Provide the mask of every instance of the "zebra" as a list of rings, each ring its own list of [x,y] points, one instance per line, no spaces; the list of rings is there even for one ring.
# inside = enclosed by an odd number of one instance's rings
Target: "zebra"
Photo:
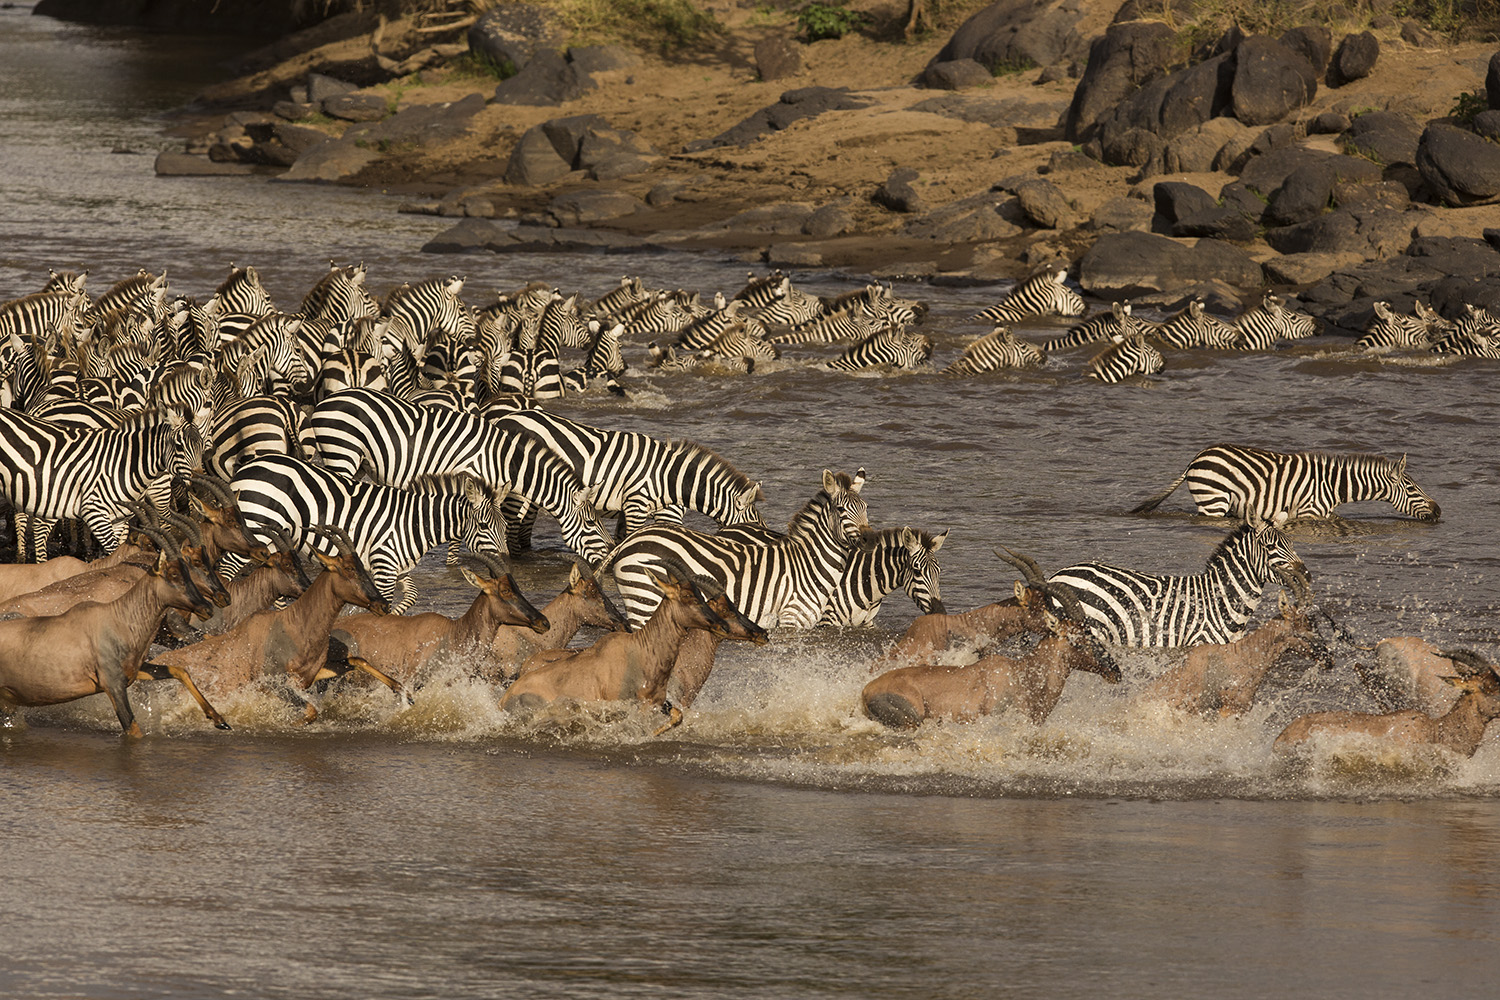
[[[1057,315],[1065,317],[1082,316],[1087,309],[1082,297],[1064,284],[1067,274],[1066,268],[1058,268],[1034,276],[1017,286],[1001,301],[977,313],[974,318],[997,324],[1013,323],[1025,317]]]
[[[605,565],[618,584],[627,617],[636,629],[649,618],[662,598],[650,581],[649,571],[664,560],[677,560],[693,574],[709,577],[724,586],[735,606],[763,627],[779,626],[805,628],[816,626],[849,558],[849,550],[868,529],[867,507],[859,492],[864,480],[824,470],[821,490],[792,522],[786,535],[765,544],[706,533],[675,525],[649,525],[624,538]]]
[[[274,541],[276,532],[284,530],[294,545],[305,550],[312,548],[313,527],[324,524],[344,529],[394,614],[402,614],[415,603],[416,590],[407,574],[430,548],[458,539],[473,552],[505,555],[505,523],[500,511],[508,490],[488,488],[468,474],[414,477],[406,489],[371,483],[351,483],[335,473],[288,455],[262,455],[240,465],[229,484],[247,525],[266,542]]]
[[[294,455],[300,454],[299,433],[302,423],[301,407],[285,395],[253,395],[215,406],[205,448],[204,465],[207,470],[222,479],[229,480],[240,465],[254,457],[267,454]]]
[[[777,347],[765,338],[765,329],[756,321],[746,318],[727,328],[700,353],[706,358],[719,358],[742,363],[746,372],[754,372],[757,364],[779,359],[780,353]]]
[[[933,349],[932,341],[926,335],[907,332],[901,329],[887,329],[869,336],[855,344],[839,357],[828,362],[825,367],[830,370],[853,371],[883,365],[906,369],[913,369],[928,362]]]
[[[431,279],[415,285],[402,285],[388,295],[381,312],[391,320],[389,336],[406,344],[416,358],[423,358],[436,330],[459,340],[466,340],[474,334],[475,320],[472,312],[459,297],[465,283],[465,277],[454,275],[446,278]]]
[[[1488,333],[1475,330],[1464,333],[1452,333],[1432,345],[1430,349],[1433,353],[1450,354],[1496,360],[1500,360],[1500,329]]]
[[[1228,348],[1234,346],[1240,332],[1233,326],[1207,313],[1204,299],[1197,298],[1192,300],[1179,312],[1148,332],[1151,337],[1169,346],[1182,349],[1205,348]]]
[[[1264,295],[1261,305],[1247,311],[1237,318],[1234,324],[1240,335],[1232,346],[1240,350],[1270,350],[1280,339],[1303,339],[1317,334],[1317,322],[1306,314],[1286,309],[1282,300],[1268,290]]]
[[[1311,589],[1308,573],[1277,524],[1255,518],[1236,527],[1218,546],[1200,573],[1184,575],[1151,575],[1100,563],[1087,563],[1066,567],[1048,577],[1048,583],[1072,587],[1082,605],[1091,631],[1098,637],[1119,645],[1141,648],[1171,647],[1231,642],[1240,637],[1259,604],[1266,585],[1275,579],[1291,587],[1301,601]]]
[[[710,346],[728,329],[739,322],[739,313],[746,306],[746,302],[738,299],[730,301],[722,308],[696,318],[678,332],[676,347],[685,350],[701,350]]]
[[[272,313],[255,320],[239,337],[220,352],[221,363],[233,367],[263,347],[265,351],[263,363],[267,378],[290,387],[294,391],[301,391],[310,386],[312,374],[299,341],[299,334],[305,322],[302,317],[294,314]]]
[[[625,329],[623,324],[604,325],[596,321],[589,321],[595,331],[582,364],[561,375],[564,391],[578,393],[585,391],[591,381],[602,381],[611,394],[625,397],[626,393],[618,378],[627,368],[620,345],[620,338]]]
[[[1018,368],[1045,365],[1046,356],[1043,350],[1028,342],[1020,340],[1008,326],[998,326],[990,333],[975,340],[966,346],[961,357],[943,370],[943,374],[954,375],[972,374],[1003,368]]]
[[[639,277],[621,276],[620,284],[593,302],[590,312],[596,318],[614,318],[624,309],[637,302],[644,300],[649,293],[645,289],[642,281]]]
[[[1117,383],[1130,376],[1159,373],[1164,367],[1164,358],[1156,348],[1147,342],[1137,322],[1129,316],[1127,308],[1116,302],[1115,313],[1121,324],[1121,332],[1114,337],[1111,345],[1090,360],[1090,370],[1087,375],[1107,384]]]
[[[1419,316],[1408,316],[1394,312],[1388,302],[1378,301],[1372,305],[1374,317],[1363,335],[1354,342],[1357,347],[1367,350],[1386,348],[1425,348],[1431,346],[1432,341],[1429,323]]]
[[[686,304],[676,295],[667,291],[659,291],[655,295],[633,305],[622,312],[616,319],[625,324],[631,338],[677,334],[693,322],[695,315],[690,304]]]
[[[79,516],[107,553],[114,550],[123,534],[122,516],[127,503],[144,497],[151,482],[167,472],[186,477],[200,464],[203,448],[201,431],[191,418],[173,409],[164,414],[145,411],[107,430],[60,425],[11,410],[0,410],[0,491],[8,496],[17,514],[18,541],[22,536],[24,519],[31,522],[33,559],[45,562],[48,535],[58,519]]]
[[[341,267],[331,260],[329,270],[304,296],[298,312],[308,319],[337,325],[380,314],[379,304],[370,296],[364,285],[368,271],[364,264]]]
[[[903,588],[922,614],[940,614],[945,610],[940,597],[937,553],[947,538],[947,530],[935,535],[906,527],[876,531],[852,549],[838,585],[833,590],[819,620],[822,626],[872,626],[884,598],[897,588]]]
[[[679,356],[674,346],[669,344],[663,345],[653,341],[646,345],[650,362],[649,367],[665,372],[682,372],[691,371],[701,366],[705,359],[697,355],[687,354]]]
[[[758,277],[752,272],[747,273],[747,284],[735,294],[731,301],[737,301],[752,309],[762,309],[786,298],[791,291],[791,278],[780,270],[776,270],[767,275]]]
[[[1338,504],[1369,500],[1385,500],[1403,515],[1434,522],[1440,517],[1440,508],[1406,472],[1406,455],[1398,461],[1375,455],[1298,452],[1287,453],[1240,445],[1220,444],[1201,450],[1167,489],[1134,507],[1132,513],[1151,512],[1186,480],[1198,512],[1210,516],[1256,517],[1267,519],[1283,511],[1291,518],[1328,518]]]
[[[1120,334],[1124,328],[1124,317],[1131,316],[1132,304],[1126,300],[1113,303],[1110,308],[1099,311],[1085,318],[1083,322],[1071,326],[1065,334],[1044,343],[1044,350],[1051,351],[1111,340]]]
[[[597,506],[600,513],[619,513],[623,536],[660,517],[681,523],[684,509],[693,509],[725,525],[764,523],[755,505],[763,496],[760,487],[714,451],[690,441],[663,441],[642,433],[597,429],[541,410],[524,410],[493,419],[490,426],[502,432],[533,435],[571,466],[580,481],[598,488]]]
[[[154,320],[159,320],[166,310],[167,274],[154,275],[142,268],[135,276],[117,282],[85,310],[83,317],[85,325],[92,326],[97,317],[114,309],[135,307],[152,316]]]
[[[576,311],[576,296],[565,299],[555,295],[535,318],[523,317],[521,326],[509,351],[498,360],[498,374],[489,380],[492,392],[513,393],[539,400],[563,397],[566,391],[558,353],[560,346],[592,347],[595,333]]]
[[[66,291],[34,293],[0,305],[0,341],[10,341],[16,343],[40,343],[51,349],[62,343],[76,342],[86,338],[86,328],[83,320],[85,300],[81,293]]]
[[[469,472],[491,488],[510,487],[504,513],[511,525],[520,522],[534,504],[557,519],[565,544],[592,566],[601,563],[613,543],[595,511],[596,490],[587,489],[572,469],[540,440],[526,433],[504,433],[489,420],[469,413],[424,406],[369,389],[351,389],[331,395],[316,405],[307,420],[302,443],[327,469],[353,482],[362,470],[376,482],[402,487],[418,475]]]
[[[231,264],[229,274],[217,288],[205,308],[218,317],[241,316],[258,318],[277,312],[275,303],[260,281],[259,274],[253,266],[238,268]]]

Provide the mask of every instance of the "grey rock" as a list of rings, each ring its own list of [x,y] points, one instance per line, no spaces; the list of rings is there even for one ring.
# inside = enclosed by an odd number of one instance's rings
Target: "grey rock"
[[[562,226],[590,225],[631,215],[643,208],[643,203],[632,195],[618,191],[576,191],[560,195],[551,202],[549,210]]]
[[[559,157],[571,166],[577,165],[580,150],[586,135],[592,130],[608,128],[606,120],[598,114],[583,114],[548,120],[538,126],[552,144]]]
[[[1292,111],[1309,103],[1317,93],[1317,77],[1313,67],[1304,56],[1268,36],[1252,36],[1240,44],[1235,53],[1235,66],[1231,94],[1231,105],[1234,117],[1248,125],[1268,125],[1280,121]]]
[[[359,89],[356,85],[324,74],[314,72],[308,74],[306,82],[306,102],[319,105],[329,99],[353,92]]]
[[[1070,228],[1076,224],[1075,212],[1062,191],[1048,180],[1037,178],[1022,182],[1016,186],[1015,193],[1021,209],[1029,219],[1041,228],[1052,229]]]
[[[287,181],[338,181],[356,174],[379,158],[379,153],[373,148],[358,146],[356,142],[346,138],[330,139],[311,147],[301,154],[281,179]]]
[[[1265,235],[1266,242],[1281,254],[1344,252],[1358,254],[1368,259],[1390,256],[1404,252],[1411,240],[1413,223],[1403,213],[1380,209],[1373,210],[1340,208],[1304,223],[1268,230]]]
[[[154,168],[156,176],[165,177],[198,176],[234,176],[251,174],[255,171],[251,165],[238,162],[216,162],[207,158],[176,151],[162,151],[156,158]]]
[[[984,66],[972,59],[961,59],[930,64],[924,71],[921,77],[922,85],[931,89],[960,90],[994,85],[994,77]]]
[[[808,87],[785,91],[776,103],[758,111],[717,136],[688,143],[684,151],[692,152],[732,145],[744,147],[752,144],[763,135],[783,129],[794,122],[835,110],[853,110],[868,107],[869,101],[853,97],[844,89],[821,87]]]
[[[685,181],[674,179],[660,182],[652,187],[646,195],[646,203],[653,207],[662,207],[676,203],[687,190],[688,186]]]
[[[1220,169],[1221,153],[1229,151],[1225,161],[1232,162],[1253,140],[1255,133],[1237,120],[1229,117],[1216,117],[1184,132],[1165,143],[1163,155],[1165,171],[1169,173],[1205,172]]]
[[[1301,54],[1319,75],[1324,74],[1331,59],[1332,47],[1332,35],[1329,29],[1322,25],[1310,24],[1293,28],[1282,34],[1279,40],[1286,47]]]
[[[1490,58],[1487,65],[1485,80],[1487,102],[1490,109],[1500,109],[1500,51],[1496,51]]]
[[[508,184],[520,186],[536,186],[550,184],[567,176],[572,170],[572,165],[561,157],[553,143],[546,134],[543,126],[534,126],[523,134],[513,150],[503,177]]]
[[[1332,190],[1331,199],[1335,206],[1352,208],[1359,207],[1405,210],[1411,205],[1410,193],[1404,185],[1396,181],[1382,180],[1373,182],[1352,180],[1341,180],[1336,182]]]
[[[1238,288],[1259,287],[1262,277],[1261,267],[1243,251],[1222,241],[1199,240],[1189,245],[1150,233],[1133,232],[1103,234],[1079,262],[1079,282],[1086,292],[1106,298],[1120,298],[1146,293],[1174,291],[1208,279],[1219,280]]]
[[[754,61],[760,80],[769,82],[800,74],[803,70],[801,46],[787,34],[777,34],[763,38],[756,43],[753,52]]]
[[[1164,182],[1156,182],[1152,190],[1155,215],[1159,216],[1169,226],[1188,216],[1215,208],[1217,200],[1201,187],[1184,182]]]
[[[362,138],[368,142],[431,144],[458,138],[466,133],[473,117],[487,105],[483,94],[475,93],[456,101],[410,106],[375,124],[356,126],[345,132],[345,137]]]
[[[299,104],[311,103],[309,100],[309,92],[308,88],[305,84],[289,86],[289,102]]]
[[[1307,126],[1308,135],[1333,134],[1342,133],[1348,129],[1351,123],[1349,118],[1341,112],[1331,110],[1320,113],[1308,121]]]
[[[1405,19],[1401,24],[1400,36],[1403,41],[1415,47],[1422,48],[1434,48],[1445,44],[1442,38],[1430,30],[1414,21]]]
[[[1140,167],[1142,176],[1150,176],[1164,171],[1165,144],[1161,137],[1150,131],[1140,128],[1134,128],[1110,135],[1102,147],[1103,161],[1112,165]]]
[[[512,75],[528,64],[539,49],[556,50],[563,42],[564,34],[556,25],[549,9],[526,3],[507,3],[490,7],[467,31],[467,41],[472,52]]]
[[[656,158],[656,151],[635,132],[627,130],[617,130],[605,127],[594,127],[587,130],[581,138],[575,165],[581,169],[590,169],[606,160],[627,156],[648,160]]]
[[[1362,260],[1358,255],[1342,253],[1297,253],[1272,257],[1262,264],[1266,279],[1271,284],[1302,287],[1325,280],[1334,271]]]
[[[779,267],[822,268],[825,262],[823,254],[816,249],[795,243],[775,243],[766,249],[764,260],[768,266]]]
[[[1398,112],[1376,111],[1357,116],[1341,136],[1341,142],[1347,150],[1370,159],[1383,166],[1398,164],[1415,164],[1417,149],[1424,126],[1409,116]]]
[[[1294,169],[1271,195],[1263,217],[1269,225],[1289,225],[1307,221],[1329,210],[1336,174],[1331,164],[1325,162],[1306,163]]]
[[[1328,72],[1328,83],[1336,87],[1366,77],[1373,71],[1379,56],[1379,41],[1370,31],[1345,35],[1331,61]]]
[[[1265,209],[1269,196],[1249,187],[1243,180],[1238,180],[1223,187],[1220,192],[1219,201],[1228,208],[1258,223]],[[1284,176],[1277,180],[1277,187]]]
[[[1257,217],[1232,204],[1215,205],[1183,216],[1170,228],[1170,234],[1177,237],[1207,238],[1241,243],[1250,241],[1258,235],[1259,225]]]
[[[818,239],[826,239],[838,236],[851,231],[854,227],[853,217],[842,204],[830,204],[820,207],[804,220],[802,228],[803,233]]]
[[[896,212],[905,213],[920,213],[925,211],[925,204],[911,182],[917,179],[918,172],[910,168],[896,168],[872,196],[875,203]]]
[[[1427,127],[1420,140],[1416,165],[1427,185],[1443,202],[1451,206],[1489,204],[1500,201],[1500,146],[1470,132],[1446,124],[1436,123]]]
[[[597,84],[596,77],[606,73],[627,71],[639,67],[642,63],[641,58],[622,45],[606,45],[576,46],[567,50],[566,59],[580,76],[591,84]]]
[[[1023,231],[1017,220],[1023,218],[1015,198],[1001,199],[988,192],[982,192],[923,215],[907,224],[904,230],[908,236],[931,239],[947,243],[961,243],[995,241],[1019,236]]]
[[[814,210],[812,206],[805,203],[789,203],[767,205],[739,212],[722,223],[723,227],[735,232],[754,233],[765,233],[779,235],[798,235],[802,233],[803,226]]]
[[[1088,224],[1088,228],[1097,232],[1116,232],[1145,231],[1151,228],[1153,217],[1152,206],[1138,198],[1124,197],[1116,197],[1105,202],[1095,211]]]
[[[1485,139],[1493,141],[1500,140],[1500,110],[1488,110],[1475,115],[1471,123],[1474,132]]]
[[[316,128],[288,123],[278,122],[271,127],[271,134],[274,139],[295,154],[299,155],[311,147],[329,139],[328,134]]]
[[[287,121],[294,121],[305,118],[319,111],[321,107],[311,103],[288,101],[277,101],[272,108],[272,113]]]
[[[387,99],[382,95],[356,91],[328,98],[321,102],[322,111],[332,117],[351,122],[367,122],[380,120],[388,114],[389,108]]]
[[[999,0],[969,16],[933,59],[932,63],[972,59],[991,69],[1003,66],[1043,66],[1084,55],[1086,42],[1078,34],[1076,26],[1081,16],[1079,5],[1071,0]]]
[[[495,89],[494,100],[502,104],[538,106],[554,106],[578,97],[593,84],[559,53],[550,49],[543,49],[534,53],[528,62],[513,76],[500,82]]]
[[[627,153],[613,156],[589,167],[586,173],[596,181],[608,181],[637,176],[651,171],[660,161],[660,157],[647,157]]]

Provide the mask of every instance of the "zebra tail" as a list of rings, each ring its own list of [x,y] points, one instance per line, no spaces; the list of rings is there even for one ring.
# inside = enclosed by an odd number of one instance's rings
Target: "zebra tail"
[[[1146,513],[1154,510],[1183,483],[1187,476],[1189,470],[1185,469],[1166,489],[1148,499],[1131,509],[1130,513]]]

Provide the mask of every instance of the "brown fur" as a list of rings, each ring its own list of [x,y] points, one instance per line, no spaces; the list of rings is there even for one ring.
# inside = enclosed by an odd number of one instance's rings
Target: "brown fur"
[[[1406,746],[1429,744],[1442,746],[1459,755],[1472,757],[1483,738],[1487,724],[1500,715],[1500,679],[1490,670],[1473,676],[1448,680],[1463,692],[1448,712],[1435,718],[1415,709],[1381,714],[1339,711],[1315,713],[1298,717],[1278,735],[1272,748],[1279,752],[1288,752],[1315,735],[1362,734]]]
[[[878,673],[902,664],[923,663],[957,643],[979,643],[986,647],[1025,632],[1045,634],[1048,630],[1046,622],[1047,611],[1042,590],[1016,581],[1014,598],[994,603],[966,612],[951,614],[931,614],[919,616],[885,653],[872,662],[869,673]]]
[[[508,682],[521,674],[540,651],[567,652],[563,649],[583,624],[621,632],[626,631],[625,620],[603,594],[594,576],[580,571],[575,564],[566,588],[541,610],[550,627],[538,636],[529,630],[505,625],[495,631],[488,659],[479,675],[494,682]]]

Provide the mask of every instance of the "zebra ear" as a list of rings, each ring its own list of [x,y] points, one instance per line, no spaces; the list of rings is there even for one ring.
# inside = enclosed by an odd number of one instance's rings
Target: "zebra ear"
[[[835,493],[838,484],[835,476],[829,469],[824,469],[822,475],[822,484],[824,491],[832,495]]]
[[[852,484],[851,488],[853,492],[860,493],[867,478],[866,471],[862,466],[856,472],[852,480]]]
[[[899,535],[899,539],[903,547],[909,548],[912,547],[916,539],[914,534],[909,526],[903,526]]]
[[[1289,518],[1289,513],[1285,510],[1276,512],[1271,521],[1271,525],[1279,530],[1285,526]]]
[[[1397,464],[1395,472],[1397,477],[1404,476],[1406,472],[1407,462],[1407,454],[1403,453],[1402,457]]]
[[[749,487],[740,493],[735,499],[735,505],[738,510],[743,510],[747,508],[757,500],[760,492],[760,483],[752,483]]]
[[[941,549],[950,530],[946,529],[932,538],[931,552],[935,552]]]

